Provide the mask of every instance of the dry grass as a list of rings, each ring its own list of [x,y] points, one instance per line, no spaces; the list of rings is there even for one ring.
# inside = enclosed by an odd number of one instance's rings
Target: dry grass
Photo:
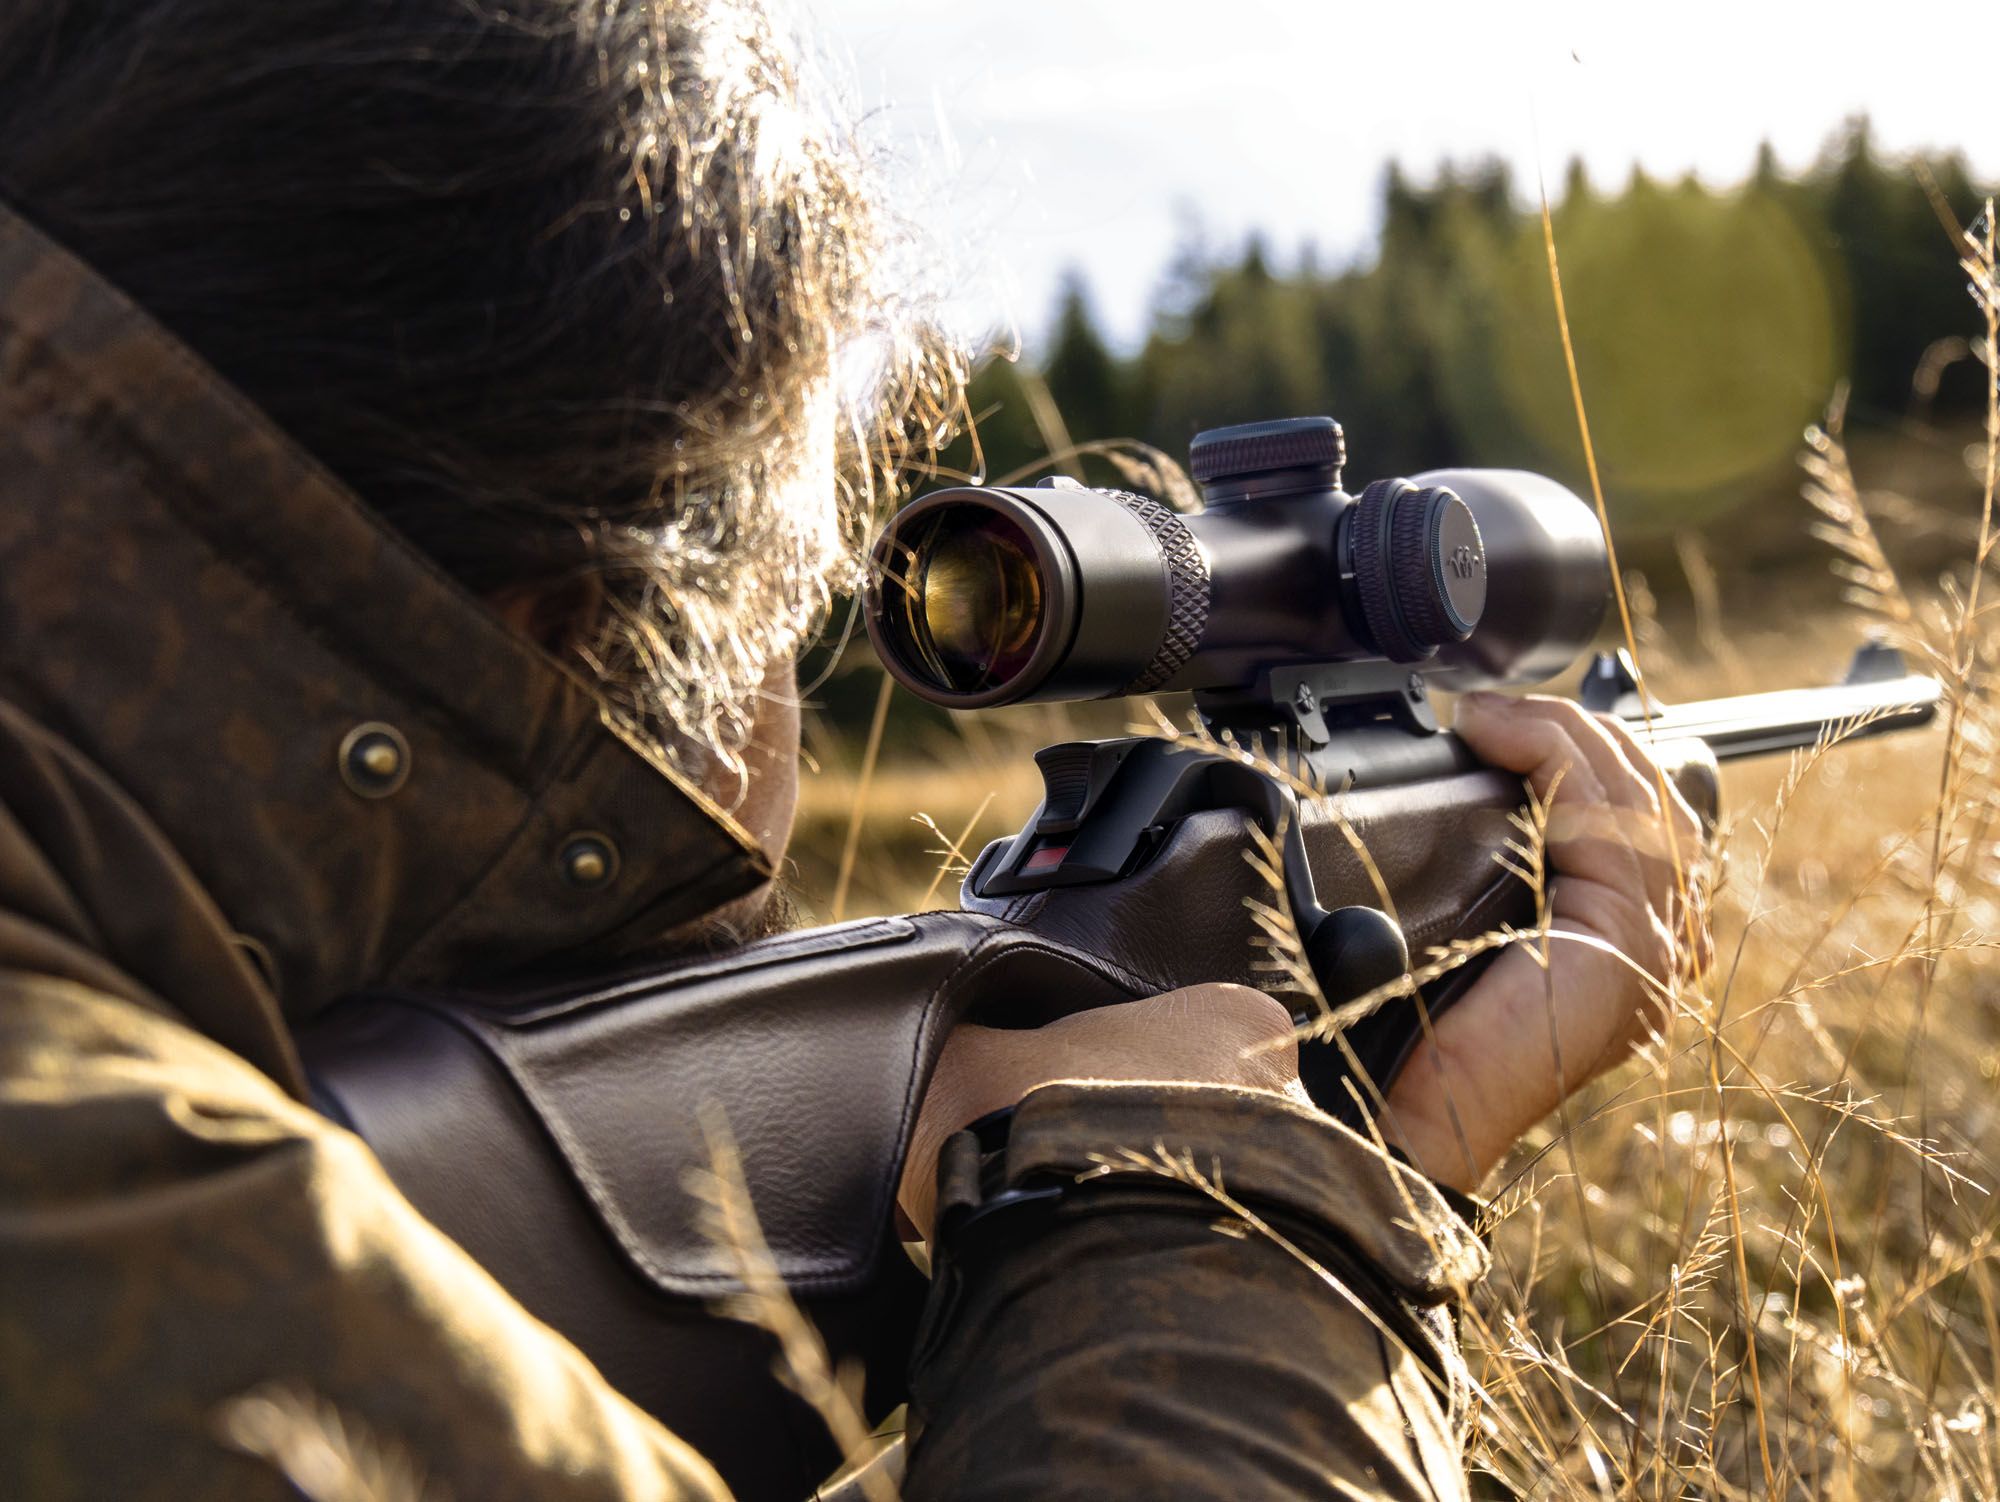
[[[773,1369],[780,1382],[812,1407],[855,1473],[852,1489],[859,1502],[894,1502],[897,1492],[893,1473],[867,1464],[873,1447],[862,1404],[863,1373],[857,1369],[836,1369],[819,1333],[792,1298],[765,1239],[745,1179],[740,1154],[721,1109],[711,1104],[703,1110],[703,1126],[708,1148],[709,1166],[691,1173],[688,1188],[703,1207],[702,1232],[709,1243],[726,1255],[741,1292],[718,1301],[717,1312],[762,1330],[778,1347]]]
[[[1467,1323],[1468,1354],[1484,1397],[1471,1462],[1493,1495],[1662,1498],[1759,1496],[2000,1498],[2000,1122],[2000,905],[2000,709],[1985,678],[2000,654],[1992,564],[2000,418],[1992,215],[1960,244],[1981,309],[1990,401],[1987,445],[1974,459],[1983,507],[1941,519],[1967,555],[1941,590],[1905,591],[1875,530],[1875,517],[1905,528],[1939,520],[1938,503],[1863,493],[1849,468],[1836,415],[1808,440],[1806,489],[1850,592],[1852,614],[1725,632],[1711,572],[1697,549],[1683,552],[1696,610],[1686,630],[1661,631],[1644,590],[1633,591],[1634,630],[1656,691],[1679,698],[1810,679],[1833,670],[1864,624],[1888,630],[1950,688],[1948,721],[1931,732],[1726,771],[1726,874],[1718,891],[1716,968],[1678,993],[1664,1036],[1637,1061],[1572,1100],[1562,1141],[1554,1121],[1534,1131],[1491,1184],[1495,1272]],[[1032,716],[919,748],[896,748],[865,793],[850,911],[913,905],[935,881],[940,855],[1018,828],[1039,786],[1026,753],[1067,727]],[[800,850],[809,889],[856,810],[856,775],[832,762],[807,788]]]

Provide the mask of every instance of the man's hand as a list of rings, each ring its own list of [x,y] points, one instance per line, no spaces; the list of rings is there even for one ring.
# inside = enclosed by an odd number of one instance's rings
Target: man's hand
[[[1475,694],[1462,699],[1454,729],[1485,762],[1524,775],[1538,796],[1550,802],[1547,838],[1552,928],[1602,942],[1625,959],[1576,939],[1550,938],[1547,971],[1520,945],[1505,951],[1434,1028],[1389,1090],[1383,1132],[1435,1181],[1463,1190],[1473,1190],[1524,1131],[1555,1109],[1566,1096],[1618,1062],[1663,1018],[1665,994],[1677,972],[1699,972],[1709,960],[1706,912],[1688,918],[1685,898],[1696,886],[1704,855],[1700,822],[1669,781],[1663,808],[1655,765],[1627,726],[1562,699]]]
[[[1276,1091],[1308,1104],[1299,1076],[1292,1018],[1282,1005],[1260,992],[1235,984],[1199,985],[1147,999],[1084,1011],[1034,1029],[1006,1030],[961,1024],[945,1044],[914,1131],[898,1198],[905,1214],[926,1240],[932,1234],[938,1153],[949,1136],[990,1112],[1014,1105],[1034,1088],[1061,1080],[1106,1080],[1228,1084]]]

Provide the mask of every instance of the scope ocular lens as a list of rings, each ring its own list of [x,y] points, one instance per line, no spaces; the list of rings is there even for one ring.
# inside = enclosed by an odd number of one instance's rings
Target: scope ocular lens
[[[1028,666],[1042,629],[1046,605],[1041,569],[1029,538],[1015,522],[981,506],[945,506],[918,520],[908,533],[896,538],[885,561],[887,576],[881,587],[893,643],[907,653],[903,664],[941,690],[956,694],[978,694],[1012,681]]]

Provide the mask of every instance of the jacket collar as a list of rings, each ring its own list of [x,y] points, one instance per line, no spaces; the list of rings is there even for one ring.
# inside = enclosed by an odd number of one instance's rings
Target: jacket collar
[[[72,256],[0,205],[0,693],[103,770],[164,834],[230,924],[265,954],[286,1014],[297,1021],[349,989],[495,976],[560,955],[606,959],[632,951],[770,878],[770,864],[742,827],[657,755],[608,723],[588,686],[506,627],[402,540],[185,347]]]

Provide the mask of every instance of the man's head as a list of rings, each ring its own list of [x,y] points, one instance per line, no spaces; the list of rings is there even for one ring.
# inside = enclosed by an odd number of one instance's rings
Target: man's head
[[[916,340],[877,271],[889,235],[861,147],[801,81],[795,55],[747,0],[124,0],[116,6],[20,0],[0,10],[0,192],[163,321],[450,573],[599,675],[614,707],[684,756],[741,752],[768,668],[788,658],[849,572],[868,490],[917,400],[955,403],[955,364]],[[889,390],[844,406],[836,391],[864,341],[881,357]]]

